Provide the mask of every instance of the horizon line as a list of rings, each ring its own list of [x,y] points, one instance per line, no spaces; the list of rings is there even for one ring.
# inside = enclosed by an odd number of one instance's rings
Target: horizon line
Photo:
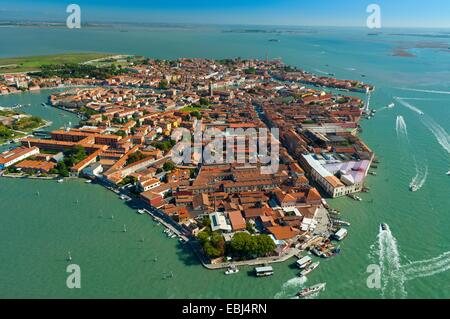
[[[179,25],[202,26],[244,26],[267,27],[302,27],[337,28],[353,28],[366,29],[371,32],[382,32],[383,29],[450,29],[450,26],[416,26],[408,25],[399,26],[387,25],[377,29],[371,29],[361,25],[342,25],[300,24],[264,24],[256,23],[258,24],[235,23],[212,23],[190,22],[144,22],[122,21],[99,21],[91,20],[89,21],[82,22],[82,25],[141,25],[172,25],[174,26]],[[64,25],[65,21],[54,19],[41,20],[37,19],[16,19],[0,19],[0,23],[23,23],[54,24],[60,24]]]

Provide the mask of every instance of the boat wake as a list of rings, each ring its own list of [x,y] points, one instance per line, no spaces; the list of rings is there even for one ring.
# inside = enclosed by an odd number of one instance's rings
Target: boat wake
[[[403,117],[404,116],[397,116],[396,121],[396,128],[397,136],[403,135],[407,136],[408,135],[406,123]]]
[[[281,291],[280,291],[273,297],[276,299],[296,299],[299,297],[294,297],[298,292],[298,291],[302,289],[307,281],[307,277],[296,277],[289,280],[282,285]]]
[[[425,125],[433,134],[440,145],[450,154],[450,137],[447,133],[444,128],[443,128],[432,119],[428,117],[427,117],[423,119],[423,121]]]
[[[439,256],[431,259],[413,262],[401,267],[402,272],[405,274],[406,280],[412,280],[418,278],[426,277],[431,276],[450,270],[450,252],[445,252]]]
[[[417,89],[409,88],[397,88],[399,89],[407,91],[418,92],[426,93],[437,94],[441,94],[450,95],[450,91],[446,91],[430,90]]]
[[[395,97],[395,101],[396,100],[404,106],[413,111],[419,114],[420,115],[424,115],[424,112],[419,109],[416,107],[407,102],[403,99],[398,97]]]
[[[380,231],[378,235],[378,253],[379,263],[381,270],[381,283],[382,281],[381,294],[382,298],[405,298],[407,294],[404,285],[405,279],[403,275],[400,271],[401,268],[399,251],[397,241],[389,229],[384,230],[380,228]]]
[[[438,123],[428,116],[423,116],[422,121],[427,128],[431,131],[440,145],[450,154],[450,137],[444,128],[439,125]],[[395,99],[401,103],[404,106],[417,113],[421,115],[426,115],[421,110],[400,98],[396,97]]]
[[[410,188],[414,188],[416,191],[421,189],[424,185],[427,179],[428,175],[428,166],[424,166],[426,167],[422,170],[419,169],[416,162],[416,173],[415,177],[412,180],[409,185]]]
[[[377,238],[377,242],[372,245],[368,257],[373,260],[377,258],[381,269],[381,298],[406,298],[407,294],[405,287],[406,282],[414,279],[432,276],[450,270],[450,251],[444,253],[434,258],[418,261],[410,262],[402,266],[397,241],[388,226],[385,230],[381,226]]]

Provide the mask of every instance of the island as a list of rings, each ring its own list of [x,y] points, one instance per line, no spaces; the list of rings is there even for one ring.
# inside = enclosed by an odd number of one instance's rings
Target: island
[[[205,267],[212,269],[228,268],[227,274],[235,273],[243,265],[257,265],[256,276],[273,275],[269,264],[298,257],[297,265],[305,275],[317,267],[305,253],[309,251],[321,258],[330,258],[340,253],[338,242],[346,237],[349,224],[340,218],[340,212],[330,207],[325,199],[347,196],[360,201],[356,193],[366,190],[364,182],[375,159],[373,151],[358,137],[359,123],[368,110],[362,98],[351,96],[348,92],[370,93],[375,87],[360,81],[317,76],[277,60],[210,59],[184,58],[170,61],[134,56],[123,56],[98,60],[94,63],[45,65],[37,72],[0,75],[0,94],[9,94],[39,88],[67,87],[65,91],[51,94],[48,101],[51,106],[78,114],[80,122],[77,128],[63,128],[49,132],[44,136],[27,137],[20,140],[21,146],[0,155],[0,168],[3,176],[52,176],[60,182],[67,178],[86,178],[88,182],[101,184],[135,207],[138,213],[146,214],[166,227],[165,233],[193,249]],[[214,143],[209,152],[217,161],[208,163],[204,152],[185,156],[190,147],[207,150],[213,139]],[[276,154],[269,162],[259,153],[263,147],[260,136],[268,131],[266,150]],[[180,151],[183,142],[192,145]],[[244,140],[241,148],[235,141]]]
[[[50,122],[45,121],[39,117],[30,115],[15,111],[13,109],[0,107],[0,145],[11,142],[15,140],[17,141],[24,137],[28,135],[32,132],[42,128],[51,124]]]

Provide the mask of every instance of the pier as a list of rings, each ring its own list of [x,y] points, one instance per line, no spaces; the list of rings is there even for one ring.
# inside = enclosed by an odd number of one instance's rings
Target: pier
[[[181,239],[184,241],[182,242],[188,242],[189,240],[189,238],[182,233],[179,229],[170,223],[166,221],[155,213],[147,209],[143,209],[147,214],[151,216],[154,220],[160,223],[165,227],[171,231],[175,234]]]

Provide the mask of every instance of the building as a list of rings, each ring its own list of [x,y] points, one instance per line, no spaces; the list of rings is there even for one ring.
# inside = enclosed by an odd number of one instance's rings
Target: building
[[[233,231],[238,231],[247,229],[246,228],[246,222],[241,213],[239,210],[235,210],[237,211],[232,211],[228,212],[228,217],[230,221],[231,225]]]
[[[232,229],[232,227],[228,222],[223,212],[215,212],[210,214],[209,213],[209,217],[211,222],[211,228],[213,232],[215,231],[219,231],[230,232]]]
[[[159,179],[155,178],[148,178],[144,177],[137,183],[140,190],[140,191],[145,192],[160,186],[161,185],[161,181]]]
[[[309,154],[307,155],[302,155],[305,163],[307,164],[310,175],[314,181],[316,181],[332,198],[340,197],[354,193],[359,192],[363,189],[365,177],[367,176],[371,162],[370,160],[341,162],[335,161],[328,163],[325,161],[321,161],[315,158],[314,155]]]
[[[31,160],[25,160],[15,165],[16,168],[21,170],[22,171],[30,173],[43,173],[47,174],[57,165],[55,164],[50,162]]]
[[[30,148],[24,147],[19,147],[13,150],[0,154],[0,169],[4,169],[17,163],[31,156],[39,154],[39,148],[34,146]]]

